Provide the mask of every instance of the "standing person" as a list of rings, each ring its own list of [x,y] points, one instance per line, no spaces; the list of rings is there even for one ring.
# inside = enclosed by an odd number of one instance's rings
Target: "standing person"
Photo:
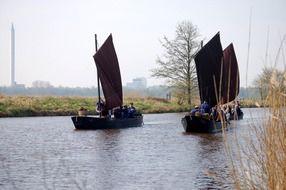
[[[224,113],[223,109],[221,105],[218,105],[217,108],[217,117],[216,121],[224,121],[224,117],[225,119],[224,114]]]
[[[96,104],[96,111],[99,112],[103,111],[105,106],[105,103],[101,97],[100,99]]]
[[[100,117],[102,117],[100,116],[106,117],[107,114],[105,108],[105,103],[101,97],[98,102],[96,104],[96,112],[98,112]]]
[[[129,115],[128,113],[129,117],[134,117],[136,110],[135,106],[134,108],[133,102],[131,102],[128,109]]]
[[[242,115],[243,113],[240,107],[240,103],[237,101],[235,105],[235,111],[236,111],[238,116]]]
[[[131,102],[129,108],[130,106],[130,109],[136,110],[136,109],[133,104],[133,102]]]
[[[218,119],[218,115],[217,106],[216,104],[211,110],[211,117],[216,121]]]
[[[124,105],[122,110],[123,116],[123,118],[128,118],[129,112],[128,114],[128,109],[127,105]]]
[[[230,117],[230,113],[228,105],[224,105],[222,111],[223,109],[224,116],[226,121],[228,121]]]
[[[204,113],[210,113],[210,108],[206,100],[202,103],[204,104],[201,104],[201,106],[200,109],[201,107],[201,112]]]
[[[112,118],[112,109],[110,109],[109,108],[107,117],[110,119]]]

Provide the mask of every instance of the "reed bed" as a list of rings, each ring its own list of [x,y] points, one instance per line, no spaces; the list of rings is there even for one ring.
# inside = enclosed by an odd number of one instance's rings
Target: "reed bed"
[[[270,89],[269,94],[262,105],[269,105],[265,113],[263,122],[258,122],[254,119],[248,125],[248,133],[241,136],[235,133],[234,139],[227,139],[227,134],[224,135],[225,139],[226,151],[235,184],[235,189],[268,189],[275,190],[286,189],[286,109],[286,94],[284,88],[279,85],[276,80],[271,80],[269,85]],[[284,84],[286,88],[286,72],[284,75]],[[231,140],[233,144],[230,144]]]

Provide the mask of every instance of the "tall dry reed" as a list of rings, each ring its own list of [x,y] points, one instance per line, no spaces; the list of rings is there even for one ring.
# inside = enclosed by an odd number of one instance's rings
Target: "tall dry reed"
[[[243,135],[235,133],[232,137],[234,139],[226,139],[230,137],[226,134],[224,135],[226,144],[226,152],[229,159],[230,166],[236,189],[266,189],[275,190],[286,189],[286,104],[286,71],[284,71],[284,81],[278,81],[275,70],[274,68],[269,83],[270,90],[265,103],[270,106],[266,109],[263,121],[258,121],[254,119],[247,126],[248,132]]]

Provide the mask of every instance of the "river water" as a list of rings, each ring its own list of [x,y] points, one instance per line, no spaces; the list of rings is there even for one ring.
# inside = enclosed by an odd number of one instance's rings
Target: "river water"
[[[81,131],[75,130],[70,117],[36,117],[14,118],[0,118],[0,189],[34,189],[38,190],[63,189],[120,189],[124,190],[137,189],[233,189],[233,183],[226,160],[223,137],[222,133],[214,134],[185,134],[180,121],[185,113],[170,113],[166,114],[144,114],[144,127],[113,130]],[[245,133],[250,123],[260,121],[264,114],[264,109],[244,109],[245,116],[244,120],[232,122],[236,127],[225,132],[230,140],[234,132]]]

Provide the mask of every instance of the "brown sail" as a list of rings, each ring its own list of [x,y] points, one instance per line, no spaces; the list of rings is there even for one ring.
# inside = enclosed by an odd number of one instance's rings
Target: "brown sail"
[[[111,33],[104,43],[95,54],[93,57],[94,57],[95,62],[103,91],[105,99],[105,108],[107,109],[111,109],[118,106],[122,105],[122,86],[120,70],[118,61],[114,46],[113,43],[112,36]]]
[[[221,99],[221,103],[224,104],[233,101],[237,96],[239,92],[240,84],[239,74],[238,65],[234,49],[232,42],[228,47],[224,49],[223,54],[223,75],[222,79],[223,83],[222,87],[223,91]]]
[[[204,46],[203,46],[201,50],[196,54],[195,59],[197,75],[201,102],[206,101],[207,101],[210,106],[212,107],[218,104],[220,91],[221,83],[220,84],[221,78],[221,69],[223,53],[222,47],[220,41],[220,34],[218,33]]]

